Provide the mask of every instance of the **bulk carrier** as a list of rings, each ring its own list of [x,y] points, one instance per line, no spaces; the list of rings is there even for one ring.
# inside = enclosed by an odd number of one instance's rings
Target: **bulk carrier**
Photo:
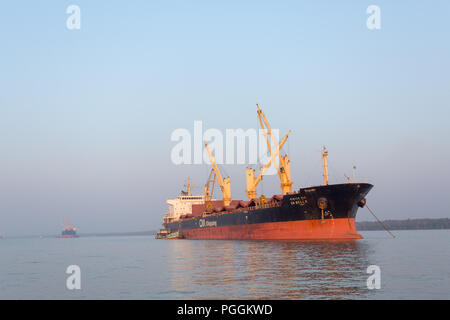
[[[257,114],[271,157],[256,178],[254,169],[246,168],[247,201],[231,199],[230,177],[223,178],[206,141],[205,146],[211,161],[212,169],[202,195],[191,195],[192,185],[189,180],[185,183],[187,190],[182,192],[177,198],[167,200],[168,210],[163,219],[163,228],[157,233],[156,238],[165,239],[194,239],[275,240],[330,239],[357,239],[362,237],[356,230],[355,219],[358,208],[363,207],[366,202],[365,197],[374,185],[348,178],[345,184],[328,184],[327,150],[324,146],[322,150],[323,174],[323,185],[292,190],[293,184],[290,173],[290,160],[288,155],[281,156],[281,150],[288,137],[290,130],[278,144],[264,113],[257,104]],[[273,162],[280,180],[281,193],[268,198],[263,195],[257,196],[257,186]],[[212,198],[215,181],[217,181],[222,192],[222,200],[216,200]],[[278,165],[274,162],[278,158]]]

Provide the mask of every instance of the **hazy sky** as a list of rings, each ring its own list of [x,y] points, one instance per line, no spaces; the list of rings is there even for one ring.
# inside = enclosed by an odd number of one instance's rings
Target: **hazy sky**
[[[191,176],[199,193],[209,171],[208,165],[173,165],[170,159],[172,131],[178,128],[193,130],[194,120],[202,120],[205,128],[255,128],[257,124],[255,103],[260,103],[274,128],[280,128],[282,134],[291,129],[292,133],[284,149],[290,153],[295,187],[322,183],[320,147],[325,144],[329,150],[330,183],[345,182],[344,173],[351,175],[352,164],[357,166],[357,174],[375,185],[368,197],[368,203],[381,219],[432,217],[450,217],[447,201],[450,157],[450,1],[81,1],[17,1],[2,2],[0,16],[0,235],[58,234],[66,217],[83,232],[138,231],[159,228],[166,207],[165,200],[178,194],[187,175]],[[233,198],[244,198],[244,169],[243,165],[224,167],[231,178]],[[81,7],[81,30],[68,30],[66,9],[71,3]],[[368,30],[366,9],[371,3],[381,7],[381,30]],[[278,181],[269,176],[258,190],[266,194],[279,193]],[[358,220],[374,220],[364,208],[358,215]]]

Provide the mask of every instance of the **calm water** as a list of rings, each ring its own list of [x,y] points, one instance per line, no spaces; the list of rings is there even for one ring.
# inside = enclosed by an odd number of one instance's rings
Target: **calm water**
[[[396,231],[396,240],[381,231],[362,232],[364,240],[327,242],[245,241],[222,241],[156,240],[150,237],[121,237],[62,239],[0,239],[0,299],[266,299],[450,299],[450,230],[430,231]],[[66,290],[66,267],[73,264],[81,267],[82,290]],[[368,266],[374,264],[381,267],[381,290],[368,290],[366,284]]]

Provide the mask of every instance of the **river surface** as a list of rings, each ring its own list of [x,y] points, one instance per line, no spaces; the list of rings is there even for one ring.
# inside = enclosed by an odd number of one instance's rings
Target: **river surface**
[[[361,232],[365,239],[348,241],[254,241],[156,240],[151,237],[91,237],[71,239],[46,238],[40,239],[0,239],[0,299],[450,299],[450,230],[421,230],[417,231],[393,231],[397,238],[393,239],[384,231],[373,231]],[[68,290],[66,284],[69,275],[65,270],[72,264],[80,267],[81,289]],[[380,268],[380,289],[367,289],[367,268],[373,264]]]

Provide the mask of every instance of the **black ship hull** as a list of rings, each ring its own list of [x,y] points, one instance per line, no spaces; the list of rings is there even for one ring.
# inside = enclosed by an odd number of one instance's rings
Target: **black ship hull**
[[[206,213],[199,216],[167,223],[163,226],[171,233],[179,232],[179,238],[192,239],[337,239],[346,239],[363,238],[355,229],[355,219],[359,206],[363,206],[365,197],[373,186],[366,183],[349,183],[312,187],[301,189],[297,192],[285,195],[279,203],[260,203],[253,206],[224,212]]]

